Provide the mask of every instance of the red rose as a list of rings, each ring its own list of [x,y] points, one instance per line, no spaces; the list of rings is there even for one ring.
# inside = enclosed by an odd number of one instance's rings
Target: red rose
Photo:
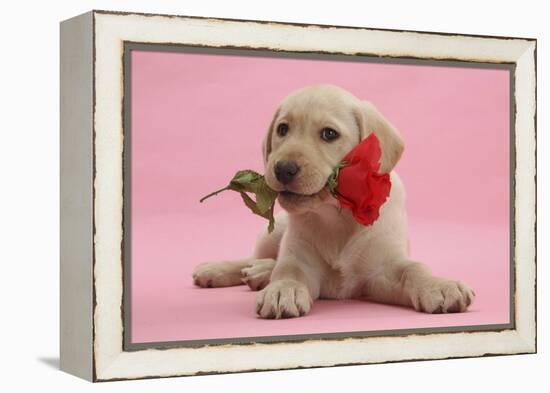
[[[328,179],[328,187],[339,203],[341,207],[350,209],[355,219],[360,223],[367,226],[378,220],[380,208],[389,196],[391,185],[389,174],[382,174],[378,172],[380,168],[381,151],[378,139],[372,132],[368,137],[348,153]],[[201,202],[226,190],[232,190],[240,192],[244,202],[252,212],[269,220],[268,232],[272,232],[274,225],[273,209],[278,193],[267,186],[264,176],[250,170],[243,170],[236,173],[229,185],[202,198]],[[249,193],[256,195],[256,201],[250,197]]]
[[[355,219],[360,223],[367,226],[378,220],[380,208],[389,196],[391,183],[389,174],[382,174],[378,172],[380,168],[381,151],[379,141],[375,134],[372,133],[343,158],[342,163],[336,171],[337,184],[334,190],[334,195],[342,207],[350,209]]]

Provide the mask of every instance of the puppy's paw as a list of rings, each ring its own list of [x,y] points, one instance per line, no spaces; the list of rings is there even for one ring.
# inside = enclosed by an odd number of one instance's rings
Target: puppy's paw
[[[256,312],[260,317],[273,319],[288,318],[303,316],[310,311],[313,302],[306,285],[293,280],[278,280],[271,283],[257,294]]]
[[[233,286],[242,284],[241,279],[241,266],[234,262],[205,262],[195,267],[192,276],[194,284],[198,286],[211,288]]]
[[[413,290],[411,298],[414,308],[418,311],[429,313],[449,313],[464,312],[473,302],[475,298],[475,292],[462,282],[432,277],[424,282]]]
[[[251,290],[258,291],[262,289],[268,285],[270,280],[271,274],[276,262],[272,259],[261,259],[259,260],[253,261],[250,265],[241,270],[242,277],[242,281],[249,286]]]

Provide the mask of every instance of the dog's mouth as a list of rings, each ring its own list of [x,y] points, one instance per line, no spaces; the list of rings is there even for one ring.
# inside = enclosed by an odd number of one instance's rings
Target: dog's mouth
[[[288,198],[311,198],[317,195],[319,192],[311,194],[303,194],[290,191],[283,191],[279,193],[281,194],[280,195],[285,197]]]
[[[279,197],[286,201],[294,203],[305,202],[313,199],[319,196],[325,190],[324,186],[322,189],[314,193],[309,194],[299,193],[291,191],[286,190],[279,193]]]

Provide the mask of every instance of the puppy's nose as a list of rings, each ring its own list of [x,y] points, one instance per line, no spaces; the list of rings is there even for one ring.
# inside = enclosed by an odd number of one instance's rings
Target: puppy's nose
[[[274,169],[275,175],[278,181],[283,184],[287,184],[291,182],[300,169],[299,165],[294,161],[280,161],[276,163]]]

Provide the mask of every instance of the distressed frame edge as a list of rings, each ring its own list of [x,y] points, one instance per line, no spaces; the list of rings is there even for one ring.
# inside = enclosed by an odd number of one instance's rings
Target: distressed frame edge
[[[60,60],[60,221],[60,282],[59,349],[61,370],[90,381],[95,380],[95,371],[93,363],[93,290],[93,187],[93,103],[94,99],[93,86],[94,75],[93,64],[94,39],[93,34],[94,12],[91,11],[61,22],[59,26]]]
[[[537,354],[536,349],[532,344],[532,340],[524,337],[516,330],[507,330],[503,331],[440,333],[427,334],[423,336],[440,336],[444,342],[453,335],[484,334],[504,334],[513,340],[506,344],[513,344],[514,348],[510,350],[480,350],[476,352],[460,353],[449,353],[448,351],[435,355],[408,356],[402,357],[371,360],[361,360],[350,362],[332,362],[328,361],[311,363],[300,362],[287,365],[253,367],[245,368],[226,368],[222,370],[196,370],[153,372],[138,374],[122,374],[118,372],[127,365],[128,359],[125,352],[121,352],[118,356],[113,359],[106,369],[100,370],[99,377],[95,377],[93,382],[103,382],[147,379],[181,377],[227,374],[235,374],[251,372],[276,371],[299,369],[321,368],[378,364],[413,362],[420,361],[451,360],[485,357],[493,357]],[[399,340],[401,344],[407,344],[406,339],[423,337],[414,334],[409,336],[386,337],[373,337],[377,339]],[[275,345],[300,346],[306,344],[317,345],[320,340],[307,340],[299,343],[279,343]],[[152,349],[136,351],[151,354],[179,349],[174,348],[164,350]],[[373,338],[364,338],[358,339],[350,338],[350,340],[369,340]],[[228,345],[227,348],[235,345]]]
[[[533,321],[535,323],[531,330],[527,331],[523,327],[519,327],[515,330],[517,342],[523,348],[518,351],[507,353],[489,353],[474,355],[464,355],[455,357],[462,357],[485,356],[528,353],[532,353],[536,352],[536,310],[534,310]],[[178,373],[166,375],[149,375],[133,377],[124,377],[108,376],[109,372],[104,373],[98,377],[94,374],[94,380],[99,381],[146,378],[206,374],[211,372],[199,372],[188,374],[183,373]],[[534,73],[533,77],[535,81],[534,88],[536,92],[536,40],[532,39],[526,39],[526,44],[532,44],[532,50],[534,53]],[[535,120],[533,124],[532,132],[535,138],[535,154],[536,152],[536,95],[533,99]],[[403,358],[400,360],[391,360],[387,362],[417,360],[425,360],[447,358],[450,356],[444,356],[440,357],[431,357],[424,359],[409,359]],[[216,371],[212,373],[227,373],[249,371],[261,371],[259,370],[239,370],[237,371]],[[111,358],[113,367],[117,363],[125,360],[118,356],[112,359]],[[532,234],[536,234],[536,194],[535,197],[535,214],[533,218],[535,225]],[[327,365],[311,365],[305,367],[322,367],[337,366],[340,364],[331,364]],[[368,362],[350,363],[351,364],[359,364],[382,363],[376,361]],[[300,368],[301,366],[276,368],[274,369]],[[536,161],[535,164],[535,181],[534,185],[536,188]],[[285,25],[285,23],[279,22],[272,22],[275,24],[280,24]],[[536,265],[534,275],[536,285]],[[518,132],[516,135],[516,145],[518,141]],[[502,37],[494,37],[498,39],[507,39]],[[356,28],[358,29],[369,30],[368,28]],[[536,264],[536,248],[534,254]],[[535,289],[535,296],[534,300],[536,301],[536,286]],[[271,370],[271,368],[265,368],[262,370]],[[438,34],[430,32],[426,34]],[[109,14],[115,14],[110,11]],[[187,18],[195,18],[193,17],[184,17]],[[212,18],[203,18],[206,19],[214,19]],[[516,109],[518,104],[516,101]],[[516,120],[516,126],[518,121]]]
[[[537,353],[537,251],[536,247],[537,233],[537,98],[537,40],[528,43],[523,53],[518,58],[516,64],[515,99],[515,163],[516,167],[514,179],[515,183],[514,198],[515,215],[514,220],[515,234],[514,238],[515,280],[515,314],[516,330],[528,349],[530,353]],[[521,259],[527,255],[528,259]]]
[[[477,34],[457,33],[434,31],[402,29],[396,29],[373,27],[368,27],[352,25],[333,25],[318,23],[296,22],[274,21],[268,20],[235,18],[213,17],[209,17],[193,15],[154,13],[131,11],[119,11],[100,9],[95,9],[91,11],[95,14],[129,16],[134,15],[138,16],[153,17],[175,18],[184,19],[195,19],[208,21],[231,22],[237,22],[288,26],[303,27],[315,27],[329,29],[348,29],[365,30],[386,32],[409,33],[417,33],[422,35],[429,34],[456,37],[487,38],[491,39],[510,40],[537,41],[537,38],[531,37],[503,36],[493,35]]]

